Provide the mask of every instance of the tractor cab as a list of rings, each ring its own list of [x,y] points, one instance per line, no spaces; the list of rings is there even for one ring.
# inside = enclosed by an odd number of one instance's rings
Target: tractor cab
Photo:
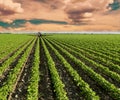
[[[41,37],[42,36],[41,32],[38,32],[38,37]]]

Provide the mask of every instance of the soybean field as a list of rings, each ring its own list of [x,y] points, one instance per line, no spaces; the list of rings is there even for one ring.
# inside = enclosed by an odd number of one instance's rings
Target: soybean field
[[[106,34],[90,34],[92,35],[84,34],[51,34],[39,36],[33,35],[29,35],[21,34],[23,35],[13,34],[0,34],[0,100],[120,100],[120,35]]]

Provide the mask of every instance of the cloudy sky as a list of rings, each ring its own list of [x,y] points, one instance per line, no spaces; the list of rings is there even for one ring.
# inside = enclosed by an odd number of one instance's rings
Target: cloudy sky
[[[34,31],[38,30],[45,31],[120,31],[120,0],[0,0],[0,31],[4,30],[21,31],[25,31],[30,30]]]

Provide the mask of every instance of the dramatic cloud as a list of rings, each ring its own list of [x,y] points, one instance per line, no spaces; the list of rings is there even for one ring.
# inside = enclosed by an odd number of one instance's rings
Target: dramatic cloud
[[[49,0],[45,0],[43,1],[47,1],[46,2],[50,7],[50,8],[54,9],[58,9],[64,5],[64,2],[61,0],[62,1],[58,0],[54,0],[50,1]]]
[[[17,19],[28,19],[26,20],[33,19],[39,19],[54,20],[63,21],[67,20],[64,18],[67,18],[66,14],[62,8],[63,7],[60,7],[65,5],[59,0],[51,0],[53,1],[49,0],[13,0],[13,2],[15,2],[19,4],[21,4],[21,6],[24,10],[24,12],[18,14],[14,14],[7,16],[0,16],[0,20],[5,21],[11,21]],[[52,7],[53,5],[56,6],[58,7]]]
[[[49,0],[33,0],[31,1],[36,1],[41,2],[45,4],[48,4],[46,5],[52,9],[57,9],[62,7],[63,5],[64,7],[64,1],[67,1],[65,0],[51,0],[53,1]]]
[[[22,10],[21,5],[20,3],[16,3],[11,0],[0,0],[0,16],[9,15],[17,13],[19,13],[23,12],[23,8]]]
[[[70,32],[75,31],[119,31],[119,27],[115,27],[110,25],[90,25],[92,26],[88,25],[80,26],[70,25],[66,25],[52,24],[46,24],[34,25],[28,22],[27,22],[24,27],[14,28],[7,28],[12,31],[12,30],[17,31],[72,31]]]
[[[29,22],[30,23],[34,25],[45,24],[62,24],[60,25],[65,24],[63,25],[68,24],[66,22],[62,21],[46,20],[40,19],[33,19],[29,20],[21,19],[15,19],[17,20],[13,20],[11,23],[10,21],[8,22],[0,21],[0,26],[4,27],[5,28],[11,28],[9,27],[14,28],[24,27],[25,24]]]
[[[120,0],[114,0],[114,3],[110,4],[110,6],[112,10],[116,10],[120,9]]]
[[[109,4],[112,4],[113,2],[113,0],[83,0],[85,1],[81,0],[68,0],[68,2],[66,4],[65,10],[68,15],[69,20],[70,18],[71,23],[76,23],[87,22],[91,20],[93,20],[92,17],[94,13],[103,13],[111,9],[109,6]]]
[[[10,30],[55,30],[59,31],[60,30],[65,31],[63,30],[74,31],[89,31],[94,30],[98,31],[109,30],[111,31],[112,30],[120,31],[120,0],[0,0],[0,26],[3,28],[0,28],[1,31],[4,28]]]

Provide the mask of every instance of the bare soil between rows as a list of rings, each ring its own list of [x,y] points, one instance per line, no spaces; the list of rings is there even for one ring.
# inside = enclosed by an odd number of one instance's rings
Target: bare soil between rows
[[[15,59],[10,65],[11,66],[7,66],[9,67],[5,70],[0,78],[0,87],[2,87],[3,86],[5,81],[8,79],[8,74],[9,76],[10,71],[12,71],[17,64],[19,60],[27,49],[33,41],[31,41],[27,46]]]
[[[34,45],[33,46],[31,51],[28,57],[28,58],[25,63],[22,70],[21,71],[18,77],[18,81],[17,79],[16,84],[12,92],[9,96],[10,96],[9,99],[10,100],[26,100],[27,98],[27,91],[29,83],[31,80],[30,79],[31,75],[31,71],[33,63],[35,50],[36,46],[37,40],[36,40]]]
[[[39,94],[39,100],[55,100],[56,96],[55,96],[53,84],[51,78],[50,72],[47,64],[47,61],[43,47],[41,43],[41,39],[40,42],[40,65],[39,70],[40,74],[39,89],[38,88]]]
[[[53,58],[54,62],[55,62],[56,68],[62,81],[65,85],[65,89],[67,93],[67,95],[69,99],[70,100],[82,100],[85,98],[81,95],[80,94],[80,90],[78,86],[76,84],[73,79],[70,75],[68,71],[67,73],[67,70],[66,70],[64,65],[63,64],[58,58],[55,54],[53,50],[47,45],[47,42],[46,44],[48,48],[52,58]]]
[[[59,54],[63,54],[62,55],[67,61],[68,62],[72,65],[72,66],[78,73],[82,78],[83,80],[89,84],[91,89],[96,92],[96,94],[100,96],[101,100],[114,100],[110,97],[111,96],[107,94],[109,93],[105,91],[104,88],[94,81],[88,74],[89,73],[84,72],[81,68],[80,66],[79,66],[67,57],[66,54],[65,54],[60,50],[58,49],[60,48],[56,47],[52,42],[51,44],[61,53]]]

